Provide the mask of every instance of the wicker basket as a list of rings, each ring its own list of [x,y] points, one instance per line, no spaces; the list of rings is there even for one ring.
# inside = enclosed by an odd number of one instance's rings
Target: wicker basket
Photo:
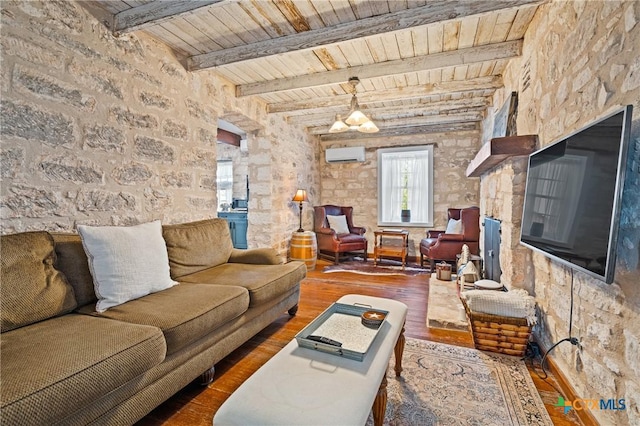
[[[523,318],[508,317],[470,311],[465,301],[461,299],[467,315],[471,332],[476,349],[509,355],[518,356],[524,356],[531,332],[532,326],[528,325],[527,320]]]

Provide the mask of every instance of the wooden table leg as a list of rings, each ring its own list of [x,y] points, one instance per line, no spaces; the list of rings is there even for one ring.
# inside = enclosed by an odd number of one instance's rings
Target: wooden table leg
[[[387,401],[387,383],[386,372],[385,372],[377,394],[372,408],[374,421],[374,426],[382,426],[386,409]]]
[[[395,362],[395,368],[396,376],[399,377],[402,371],[402,360],[405,343],[406,339],[404,333],[405,329],[403,323],[403,326],[394,348]]]

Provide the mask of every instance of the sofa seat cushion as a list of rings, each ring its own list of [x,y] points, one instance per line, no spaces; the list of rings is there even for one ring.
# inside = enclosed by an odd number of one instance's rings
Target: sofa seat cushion
[[[181,277],[181,281],[203,283],[230,286],[242,286],[248,290],[250,298],[249,306],[254,307],[265,302],[289,293],[306,276],[306,267],[303,262],[293,261],[285,264],[273,265],[239,264],[229,263]]]
[[[124,323],[71,313],[4,333],[0,337],[0,374],[2,378],[0,393],[2,412],[2,423],[11,424],[51,424],[92,403],[99,398],[164,361],[166,348],[162,333],[158,328]]]
[[[246,289],[236,286],[217,286],[182,283],[168,289],[139,298],[111,308],[104,313],[97,313],[92,305],[87,305],[79,309],[78,312],[130,323],[149,325],[161,329],[166,341],[168,356],[176,352],[203,337],[220,326],[239,316],[247,310],[249,305],[249,296]]]

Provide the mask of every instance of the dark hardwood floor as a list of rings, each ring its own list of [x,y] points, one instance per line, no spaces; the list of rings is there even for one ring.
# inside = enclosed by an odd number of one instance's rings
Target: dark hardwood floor
[[[349,273],[322,273],[323,266],[329,265],[326,261],[319,260],[316,269],[309,272],[301,287],[301,298],[297,315],[291,318],[285,313],[276,321],[216,365],[215,381],[205,388],[194,382],[183,389],[140,421],[137,425],[211,426],[213,417],[217,409],[239,385],[290,341],[303,328],[334,301],[346,294],[362,294],[399,300],[409,307],[405,330],[406,337],[429,340],[467,347],[473,347],[471,336],[466,332],[432,329],[426,326],[428,291],[428,275],[416,276],[372,276]],[[551,374],[545,381],[539,377],[530,365],[531,376],[555,425],[578,425],[582,424],[572,411],[567,415],[554,406],[561,394],[559,384]]]

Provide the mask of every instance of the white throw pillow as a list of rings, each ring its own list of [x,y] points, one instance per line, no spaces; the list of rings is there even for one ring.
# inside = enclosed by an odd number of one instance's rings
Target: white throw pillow
[[[450,219],[447,225],[447,227],[445,231],[446,234],[461,234],[462,232],[462,225],[461,220]]]
[[[347,226],[346,216],[344,215],[335,216],[327,215],[327,219],[331,228],[338,234],[349,234],[350,232],[348,225]]]
[[[162,230],[160,220],[139,225],[126,227],[108,226],[94,226],[78,225],[78,230],[87,256],[97,298],[96,312],[103,312],[112,307],[143,296],[169,288],[178,283],[171,279],[166,245],[162,235]]]

